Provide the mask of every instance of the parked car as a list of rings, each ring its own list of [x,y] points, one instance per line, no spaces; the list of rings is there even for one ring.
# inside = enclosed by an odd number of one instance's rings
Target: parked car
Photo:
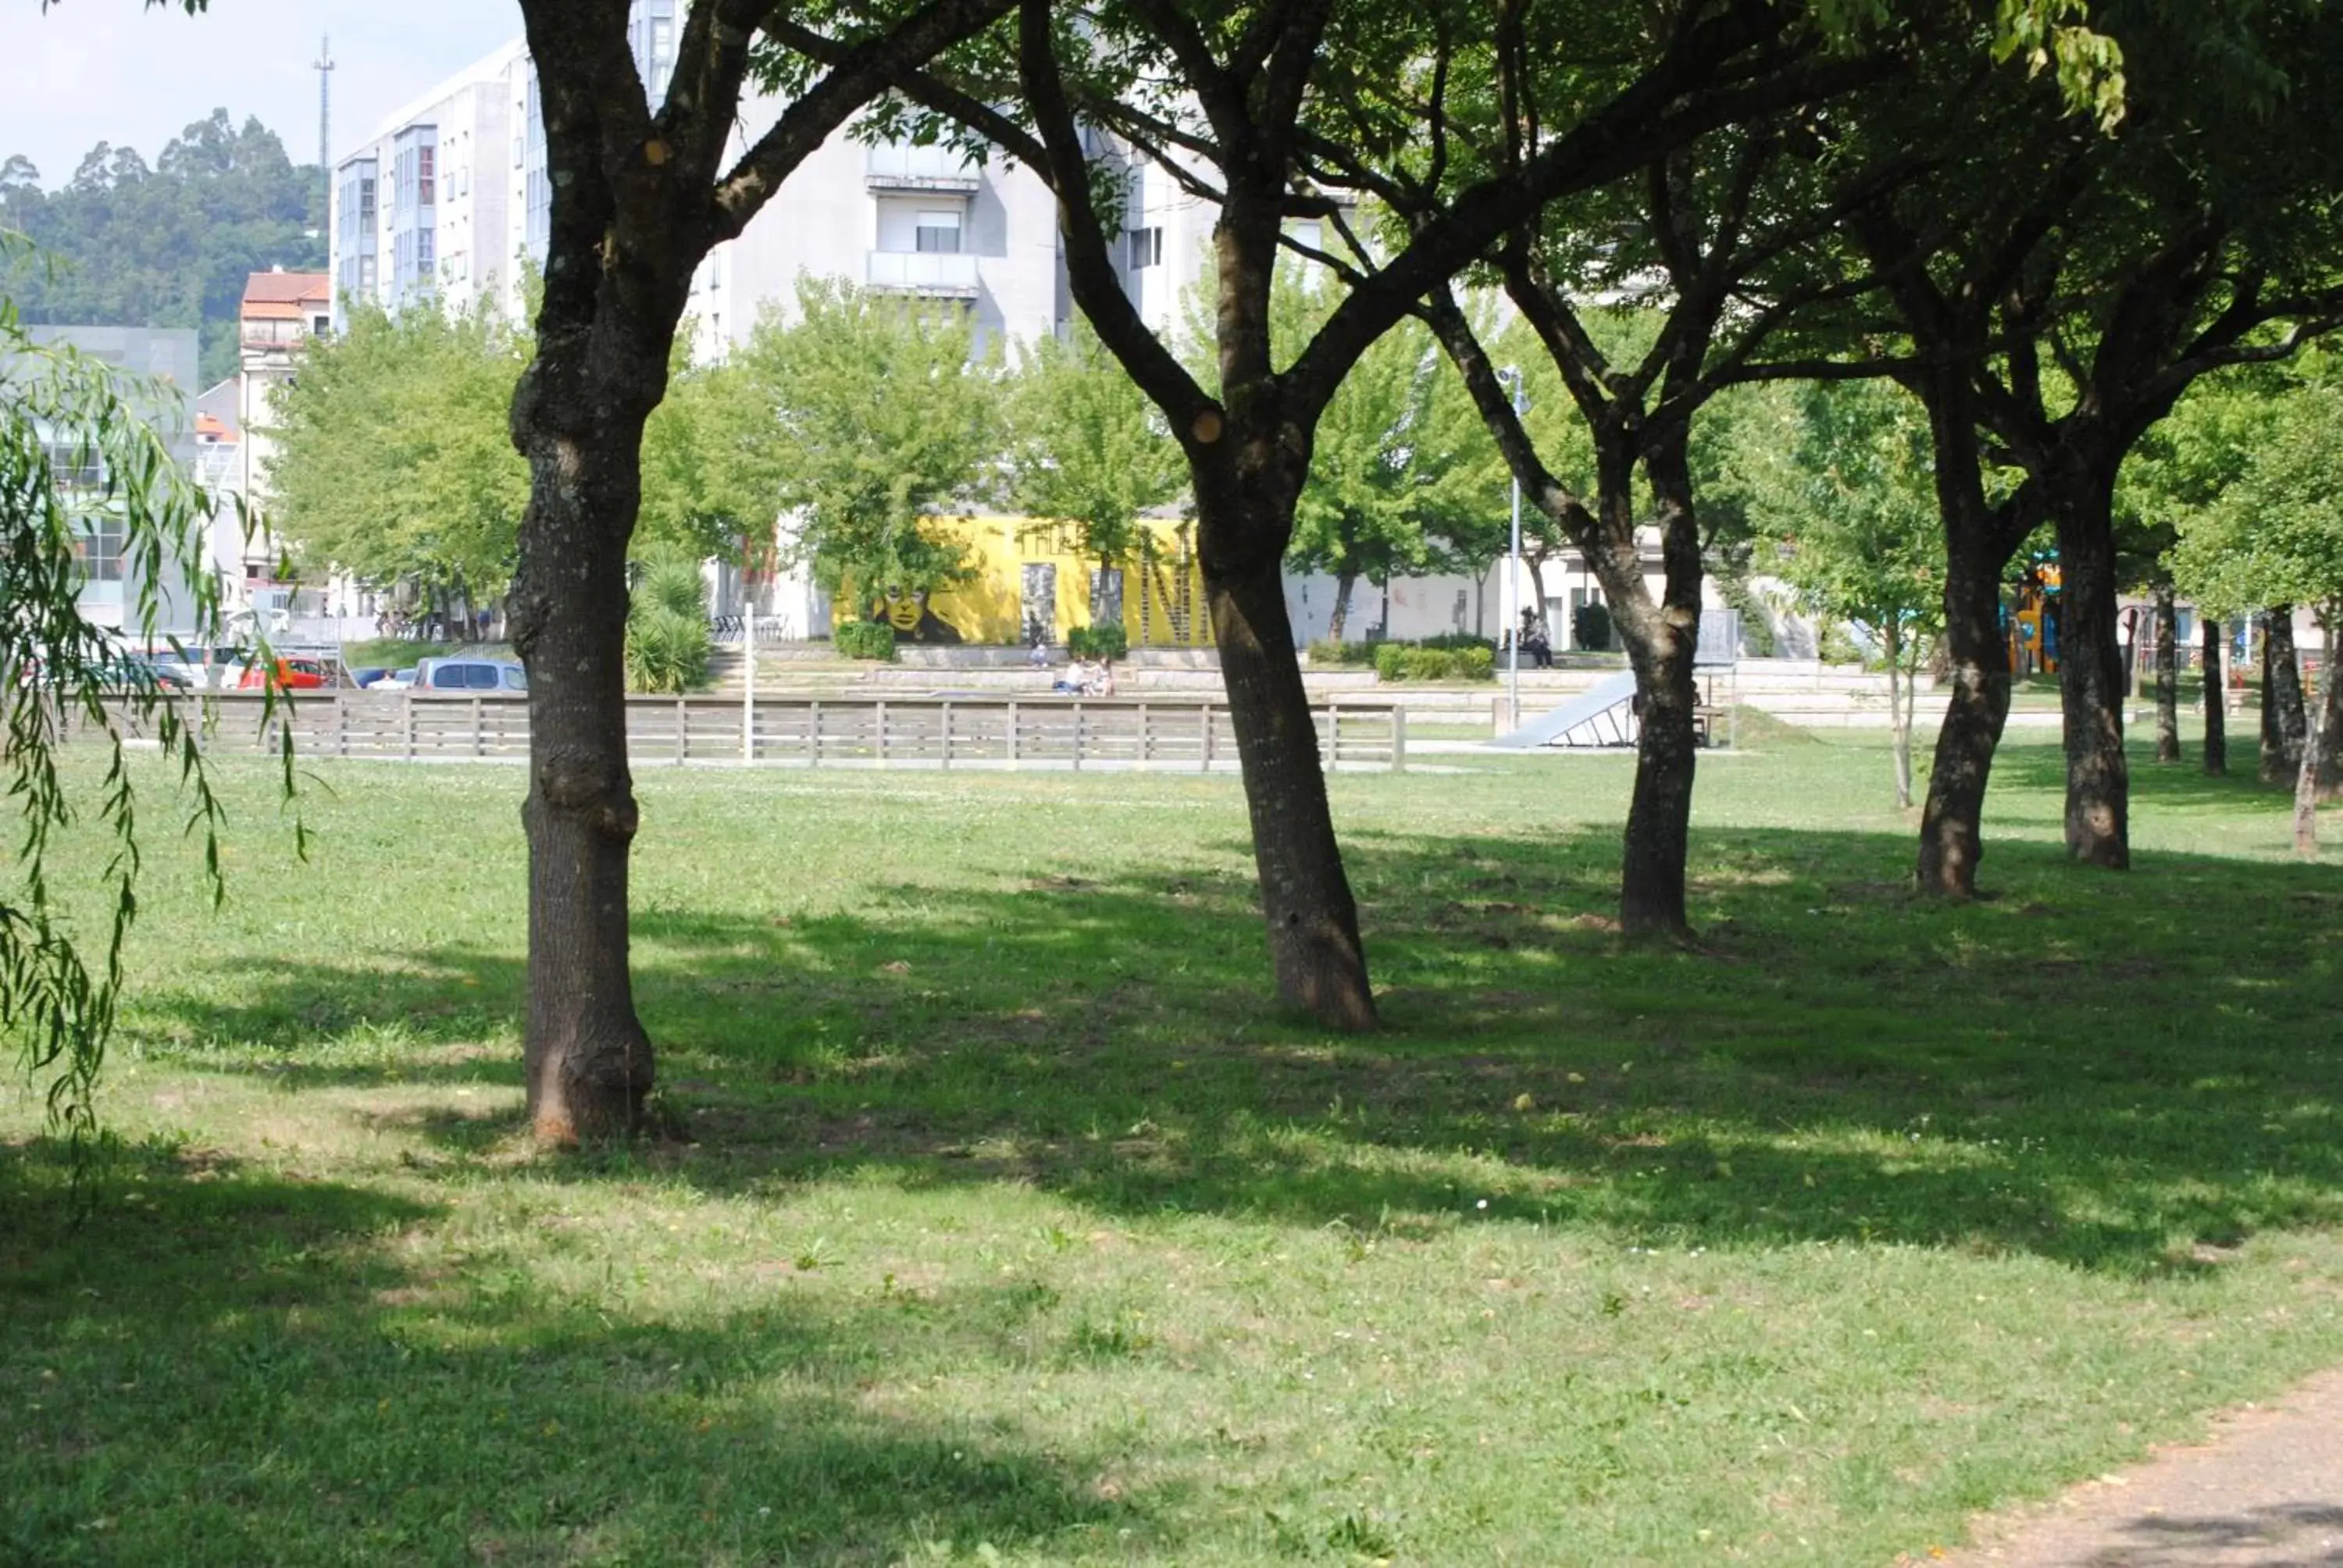
[[[179,692],[190,689],[191,683],[179,671],[154,657],[135,653],[124,653],[96,661],[87,667],[87,674],[102,689],[110,691],[151,690]]]
[[[515,661],[470,658],[427,658],[417,662],[410,688],[419,693],[478,696],[492,692],[524,692],[528,689],[524,667]]]
[[[415,667],[405,667],[386,673],[374,682],[367,689],[379,692],[405,691],[411,688],[417,672]]]
[[[331,672],[322,661],[311,658],[287,657],[275,659],[277,684],[280,689],[296,690],[322,689],[334,684]],[[246,668],[237,684],[240,689],[261,689],[265,684],[262,671],[256,668]]]
[[[360,689],[370,689],[393,672],[386,667],[358,667],[349,671],[350,684]]]

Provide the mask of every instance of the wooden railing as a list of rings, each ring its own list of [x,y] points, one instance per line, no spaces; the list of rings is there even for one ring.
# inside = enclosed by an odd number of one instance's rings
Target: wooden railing
[[[1218,700],[1047,697],[823,696],[775,694],[746,704],[738,698],[628,698],[628,755],[637,762],[734,762],[821,767],[1155,769],[1206,771],[1237,767],[1235,739],[1228,707]],[[274,719],[265,719],[259,694],[224,693],[173,699],[205,710],[206,745],[218,749],[273,751],[287,725],[298,755],[424,760],[526,757],[528,749],[528,701],[520,694],[462,697],[322,691],[297,693]],[[1320,756],[1329,767],[1405,769],[1405,709],[1387,702],[1315,704],[1312,709]]]

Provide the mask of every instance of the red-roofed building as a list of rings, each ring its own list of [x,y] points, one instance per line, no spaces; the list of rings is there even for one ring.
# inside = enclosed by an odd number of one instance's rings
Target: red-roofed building
[[[265,527],[267,507],[266,467],[273,447],[266,432],[275,421],[267,402],[277,387],[293,377],[301,350],[311,337],[327,334],[331,328],[332,294],[329,273],[289,272],[278,268],[249,275],[238,314],[242,365],[234,424],[240,435],[238,457],[239,488],[260,527],[237,545],[242,583],[230,582],[231,593],[272,585],[279,550]]]

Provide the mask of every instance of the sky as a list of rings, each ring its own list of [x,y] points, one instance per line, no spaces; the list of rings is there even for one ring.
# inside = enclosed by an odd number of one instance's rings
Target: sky
[[[331,38],[333,150],[337,156],[368,136],[391,112],[521,32],[514,0],[209,0],[208,13],[190,18],[178,3],[149,8],[143,0],[52,0],[45,15],[41,0],[0,0],[0,51],[10,85],[0,96],[0,158],[21,153],[35,162],[47,188],[65,185],[87,152],[101,141],[135,147],[151,166],[166,142],[216,107],[226,107],[236,125],[254,116],[280,136],[297,164],[317,157],[319,37]]]

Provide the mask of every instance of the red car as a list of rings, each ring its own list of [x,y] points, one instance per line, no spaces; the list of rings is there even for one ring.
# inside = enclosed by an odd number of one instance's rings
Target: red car
[[[281,689],[299,690],[321,689],[332,684],[329,672],[319,660],[302,658],[280,658],[275,661],[277,685]],[[261,689],[264,685],[263,671],[256,666],[246,669],[238,684],[241,689]]]

